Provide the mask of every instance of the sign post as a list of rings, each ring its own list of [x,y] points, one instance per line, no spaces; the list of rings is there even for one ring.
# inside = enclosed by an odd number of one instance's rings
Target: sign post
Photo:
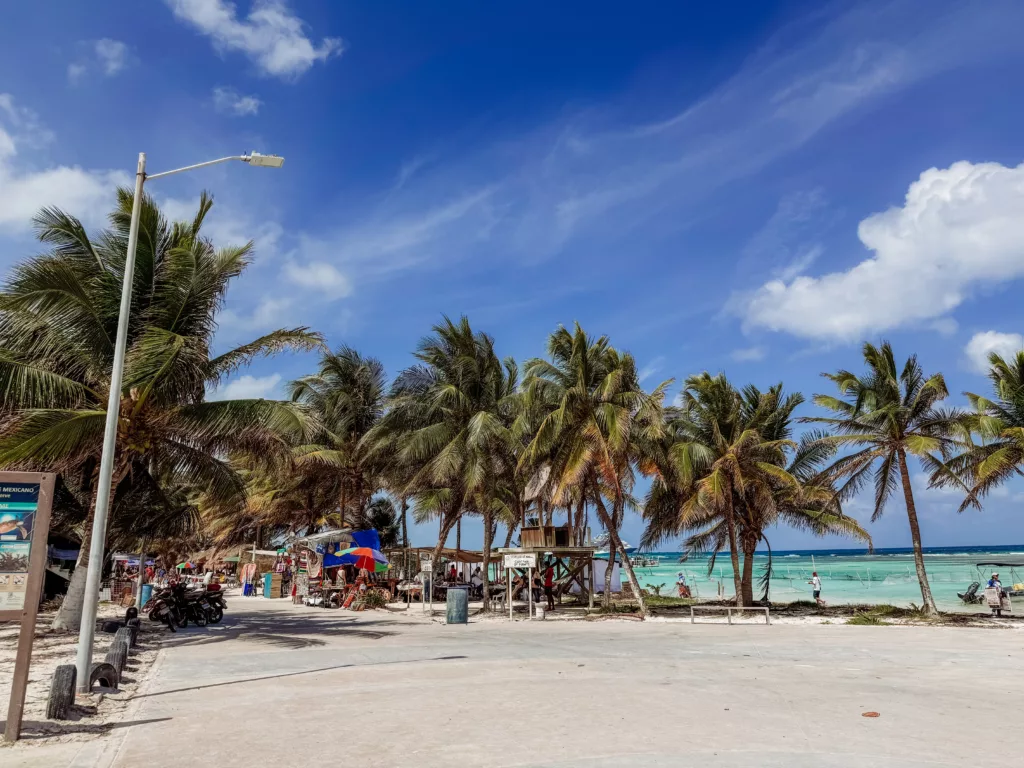
[[[38,608],[46,565],[48,530],[56,475],[50,473],[0,472],[0,620],[20,621],[20,629],[4,736],[5,741],[15,742],[20,736]]]
[[[425,558],[421,560],[421,571],[424,576],[424,589],[427,594],[427,599],[428,603],[421,598],[421,605],[423,605],[425,611],[429,611],[432,616],[433,561],[432,559]]]
[[[537,557],[536,553],[526,553],[522,554],[504,554],[504,566],[506,570],[508,585],[506,594],[509,602],[509,619],[513,619],[512,600],[512,579],[511,574],[513,569],[526,569],[528,573],[527,589],[528,595],[528,616],[532,616],[533,610],[533,600],[532,596],[533,586],[532,576],[534,567],[536,567]]]

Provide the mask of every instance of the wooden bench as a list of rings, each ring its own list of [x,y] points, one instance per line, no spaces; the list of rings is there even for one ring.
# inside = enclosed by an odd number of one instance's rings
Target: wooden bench
[[[728,624],[732,625],[732,611],[763,611],[765,616],[767,625],[771,625],[770,614],[770,608],[761,606],[744,607],[732,606],[696,606],[690,605],[690,612],[691,624],[695,623],[695,610],[700,611],[727,611]]]

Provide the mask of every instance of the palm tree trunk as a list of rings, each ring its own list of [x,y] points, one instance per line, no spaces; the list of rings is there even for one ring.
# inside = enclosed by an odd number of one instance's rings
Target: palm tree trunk
[[[935,614],[937,610],[928,580],[924,562],[920,530],[911,485],[905,454],[904,450],[898,450],[898,459],[907,512],[910,528],[914,553],[915,566],[922,595],[923,609],[926,613]]]
[[[490,554],[494,532],[491,518],[493,514],[489,511],[485,511],[483,517],[484,521],[483,562],[482,574],[483,584],[483,591],[481,612],[489,612],[490,608],[490,587],[489,576]]]
[[[758,539],[745,534],[741,536],[742,541],[743,559],[742,586],[743,603],[747,606],[753,605],[754,601],[752,579],[753,581],[753,569],[755,557],[755,552]]]
[[[439,520],[439,534],[438,541],[432,555],[435,570],[439,564],[441,551],[443,550],[447,537],[456,523],[461,521],[463,495],[457,495],[447,513],[442,510]]]
[[[51,624],[51,630],[61,630],[76,631],[80,629],[84,604],[87,571],[88,572],[95,507],[95,500],[96,490],[94,489],[87,517],[84,523],[84,529],[76,566],[70,580],[67,592]]]
[[[727,526],[730,544],[730,554],[732,563],[736,605],[742,608],[743,604],[743,595],[736,526],[731,489],[728,493],[728,499],[726,509]]]
[[[461,516],[459,516],[456,526],[456,553],[457,557],[461,550]]]
[[[515,531],[517,526],[515,522],[509,522],[507,525],[507,529],[504,547],[507,549],[511,547],[511,542]]]
[[[409,549],[409,543],[407,523],[408,502],[406,496],[401,496],[401,519],[402,531],[403,545],[405,549]]]
[[[578,546],[582,546],[584,542],[584,527],[583,523],[585,511],[585,503],[583,495],[581,491],[580,497],[577,503],[577,508],[575,521],[573,527],[573,537],[574,543]]]
[[[606,605],[610,605],[610,574],[613,563],[613,558],[616,551],[621,551],[623,559],[622,567],[625,571],[632,591],[637,601],[640,614],[644,617],[648,616],[647,608],[644,602],[642,593],[631,564],[619,537],[617,527],[614,519],[609,517],[603,504],[598,500],[598,512],[609,534],[609,564],[605,579],[606,585]],[[617,502],[617,506],[622,502]]]
[[[78,559],[64,599],[53,620],[51,628],[55,630],[69,630],[76,631],[80,629],[84,604],[86,581],[90,560],[90,551],[96,503],[99,488],[98,469],[92,478],[88,511],[84,526]],[[114,468],[111,485],[110,506],[112,506],[118,485],[127,474],[128,466],[121,467],[119,462]],[[107,522],[109,528],[110,520],[109,508]],[[96,566],[102,569],[103,561]]]
[[[344,529],[346,520],[347,490],[345,480],[343,475],[342,481],[342,485],[340,501],[340,520],[339,527]]]
[[[616,548],[609,533],[608,544],[608,557],[604,580],[604,589],[602,601],[604,608],[611,608],[611,585],[613,568],[616,556]]]

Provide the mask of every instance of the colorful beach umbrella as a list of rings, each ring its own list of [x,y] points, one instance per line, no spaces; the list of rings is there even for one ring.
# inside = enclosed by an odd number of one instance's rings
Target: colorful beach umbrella
[[[336,555],[342,564],[351,564],[357,567],[378,572],[387,570],[389,566],[387,558],[380,551],[365,547],[355,547],[339,551]]]

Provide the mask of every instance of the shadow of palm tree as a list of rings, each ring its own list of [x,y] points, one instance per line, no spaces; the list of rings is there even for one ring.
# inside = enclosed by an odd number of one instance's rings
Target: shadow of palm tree
[[[71,734],[103,734],[115,729],[130,727],[171,720],[170,716],[150,719],[93,724],[79,723],[72,721],[43,721],[25,720],[22,724],[22,730],[20,738],[24,740],[39,740]],[[0,719],[0,730],[5,726],[6,722]],[[95,714],[88,712],[83,714]]]
[[[376,640],[396,634],[393,630],[368,628],[390,623],[382,621],[360,621],[352,615],[338,615],[336,611],[312,611],[308,614],[272,613],[263,612],[227,614],[221,623],[200,628],[189,626],[173,634],[161,633],[161,644],[165,647],[197,646],[236,640],[258,643],[293,650],[326,645],[325,638]]]

